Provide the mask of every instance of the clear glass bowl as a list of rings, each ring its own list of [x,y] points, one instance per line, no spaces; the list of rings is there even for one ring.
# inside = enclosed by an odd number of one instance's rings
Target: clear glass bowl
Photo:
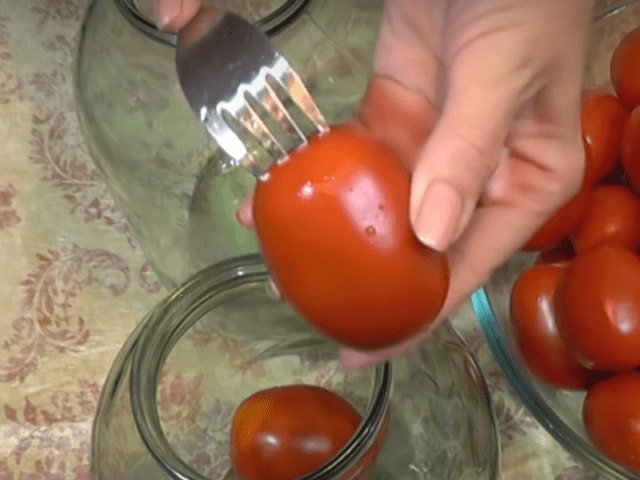
[[[268,273],[259,256],[252,255],[229,260],[201,271],[172,293],[145,317],[120,351],[105,382],[94,423],[92,443],[92,480],[174,479],[235,479],[228,456],[230,419],[240,401],[256,391],[278,385],[305,383],[323,386],[348,399],[364,418],[355,435],[334,458],[304,479],[335,479],[360,460],[376,440],[388,414],[390,418],[387,435],[368,479],[495,480],[499,477],[499,440],[490,398],[482,375],[472,355],[447,321],[426,341],[400,359],[356,372],[341,369],[336,344],[316,335],[312,329],[298,319],[287,304],[277,299],[270,290]],[[236,325],[252,325],[250,338],[227,333],[240,330]]]
[[[585,392],[556,390],[538,380],[527,366],[518,349],[511,326],[509,308],[510,292],[519,274],[534,262],[537,254],[518,253],[493,275],[491,281],[472,295],[473,307],[493,354],[510,382],[526,406],[547,431],[569,452],[607,478],[640,480],[640,476],[633,474],[598,451],[588,438],[582,418],[582,408]],[[595,20],[591,28],[584,82],[585,87],[610,88],[609,64],[615,47],[627,32],[640,25],[640,1],[624,1],[607,0],[597,2]]]

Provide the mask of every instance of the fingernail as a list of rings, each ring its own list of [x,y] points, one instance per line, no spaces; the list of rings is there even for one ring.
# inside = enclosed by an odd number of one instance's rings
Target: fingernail
[[[158,25],[161,29],[164,29],[170,25],[175,18],[179,15],[181,7],[181,0],[155,0],[154,3],[156,17]]]
[[[414,230],[420,241],[429,247],[442,252],[447,249],[452,241],[457,229],[463,210],[463,200],[458,191],[449,183],[438,181],[431,184],[424,194],[414,222]]]

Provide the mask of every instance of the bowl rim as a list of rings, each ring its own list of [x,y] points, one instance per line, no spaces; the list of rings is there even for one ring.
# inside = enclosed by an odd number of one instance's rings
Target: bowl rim
[[[488,343],[492,353],[510,384],[516,391],[521,400],[534,417],[552,436],[564,448],[592,467],[599,473],[605,474],[609,478],[617,480],[640,480],[640,476],[636,475],[599,452],[591,443],[586,441],[578,435],[553,411],[524,374],[524,370],[509,346],[492,307],[486,287],[479,287],[471,296],[472,307]]]

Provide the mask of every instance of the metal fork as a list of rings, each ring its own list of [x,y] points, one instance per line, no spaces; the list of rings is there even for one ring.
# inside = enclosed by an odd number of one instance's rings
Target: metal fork
[[[176,49],[176,64],[179,81],[187,99],[208,132],[225,152],[237,162],[243,164],[257,179],[262,176],[270,163],[283,161],[290,151],[305,144],[310,134],[328,132],[329,126],[301,79],[283,56],[274,49],[268,37],[262,31],[235,14],[226,13],[212,26],[212,13],[202,8],[197,16],[179,34]]]

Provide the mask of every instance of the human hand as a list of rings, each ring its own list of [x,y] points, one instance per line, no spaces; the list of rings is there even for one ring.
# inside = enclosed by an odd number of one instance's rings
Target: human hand
[[[154,4],[156,20],[161,29],[169,31],[176,31],[188,23],[190,19],[194,17],[202,4],[202,0],[155,0]]]
[[[580,187],[584,164],[579,118],[581,84],[587,32],[594,1],[576,0],[388,0],[381,26],[373,76],[358,119],[375,135],[387,142],[413,171],[409,217],[420,241],[449,255],[451,270],[450,290],[439,319],[451,314],[466,297],[532,236],[538,227]],[[200,0],[157,0],[157,11],[165,27],[179,29],[200,6]],[[343,349],[342,361],[347,368],[358,368],[400,354],[426,337],[427,331],[406,343],[374,353]],[[247,199],[237,215],[243,224],[251,225],[251,199]]]
[[[451,272],[450,289],[440,319],[453,312],[462,301],[532,236],[539,226],[579,189],[585,165],[580,129],[580,95],[587,32],[594,2],[579,0],[387,0],[375,62],[376,76],[361,109],[360,118],[374,134],[386,140],[413,170],[409,215],[416,234],[425,245],[449,253]],[[358,368],[399,354],[428,335],[428,331],[408,342],[376,353],[344,350],[341,357],[347,367]]]

